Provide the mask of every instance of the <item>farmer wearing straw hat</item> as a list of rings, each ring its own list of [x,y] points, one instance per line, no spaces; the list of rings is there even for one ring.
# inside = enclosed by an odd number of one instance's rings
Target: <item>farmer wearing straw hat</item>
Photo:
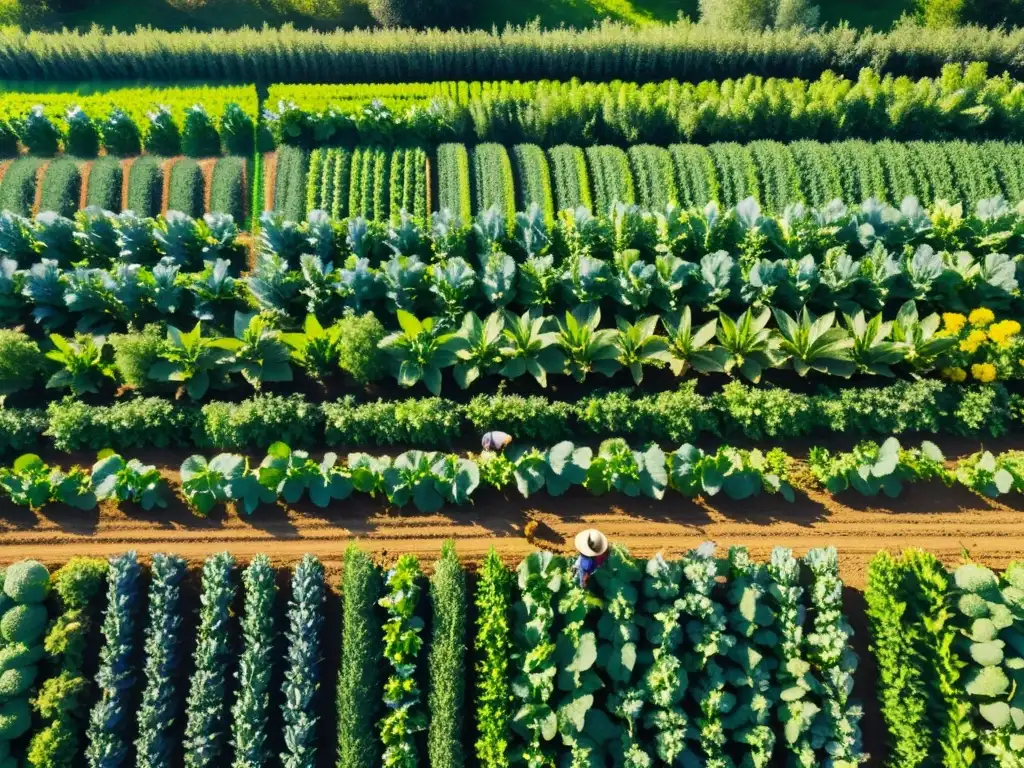
[[[575,565],[580,585],[585,588],[589,577],[607,560],[609,543],[606,536],[596,529],[587,529],[580,532],[575,538],[575,545],[580,554]]]

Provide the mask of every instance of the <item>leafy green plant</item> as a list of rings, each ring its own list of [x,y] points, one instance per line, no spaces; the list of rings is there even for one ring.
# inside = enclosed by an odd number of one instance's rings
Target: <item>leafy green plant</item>
[[[111,349],[106,344],[104,338],[80,334],[71,339],[66,339],[58,334],[51,334],[49,338],[54,348],[46,353],[46,357],[61,366],[50,378],[47,383],[47,388],[70,389],[74,395],[98,392],[105,379],[114,379],[114,369]]]
[[[380,343],[381,348],[390,354],[397,368],[396,377],[401,386],[410,387],[422,380],[429,391],[437,396],[441,391],[441,370],[455,363],[455,354],[459,344],[454,334],[441,331],[434,318],[427,318],[421,321],[405,310],[398,310],[397,317],[401,331],[386,336]]]
[[[58,467],[50,467],[36,454],[24,454],[16,459],[10,468],[0,468],[0,487],[15,505],[38,509],[49,503],[61,503],[83,510],[95,508],[96,500],[88,473],[83,468],[73,467],[66,473]]]
[[[640,384],[643,377],[643,366],[659,366],[670,361],[667,340],[655,333],[659,319],[656,315],[638,320],[636,323],[629,323],[621,318],[617,318],[618,331],[615,337],[615,343],[618,351],[617,362],[630,371],[635,384]]]
[[[772,494],[779,493],[788,501],[794,501],[795,494],[788,477],[788,457],[778,448],[772,449],[766,454],[757,449],[747,450],[723,446],[711,455],[689,444],[685,444],[668,457],[670,484],[678,491],[687,497],[702,494],[713,496],[721,492],[730,498],[739,500],[758,495],[764,490]]]
[[[593,494],[602,494],[613,488],[629,496],[642,495],[661,500],[668,483],[665,453],[655,444],[648,445],[643,451],[631,449],[622,438],[611,438],[602,443],[597,454],[591,460],[584,484]]]
[[[977,493],[993,498],[1008,494],[1014,491],[1019,493],[1024,492],[1024,451],[1007,451],[997,456],[988,451],[980,451],[959,461],[956,468],[956,478],[963,485]]]
[[[791,365],[798,375],[805,376],[812,370],[827,374],[848,377],[855,371],[855,365],[850,359],[850,349],[852,341],[844,329],[834,326],[835,314],[830,312],[815,319],[805,307],[797,320],[780,310],[775,310],[774,314],[778,325],[778,332],[781,340],[777,347],[785,364]]]
[[[615,343],[616,335],[612,329],[598,329],[601,317],[600,311],[596,306],[584,305],[566,313],[564,321],[559,320],[555,341],[565,357],[565,370],[579,382],[584,381],[588,373],[599,372],[610,377],[619,367],[618,359],[619,351]],[[641,331],[636,331],[633,335],[640,340]]]
[[[462,325],[455,337],[457,341],[455,355],[458,360],[453,371],[454,378],[461,388],[466,389],[481,376],[495,372],[502,363],[501,348],[502,332],[504,328],[504,318],[500,312],[495,311],[482,322],[474,312],[470,312],[465,315]]]
[[[475,647],[477,651],[476,676],[476,697],[477,724],[475,746],[476,755],[481,764],[499,768],[506,768],[509,764],[508,748],[511,736],[512,696],[510,685],[510,669],[513,651],[511,617],[513,576],[493,548],[484,561],[475,593],[476,617]]]
[[[131,459],[126,462],[121,456],[109,450],[101,451],[92,469],[91,480],[93,491],[98,500],[112,499],[119,502],[130,501],[138,504],[147,511],[157,507],[165,508],[167,504],[166,493],[166,484],[155,466],[144,465],[137,459]]]
[[[330,326],[325,329],[314,314],[306,315],[301,333],[282,333],[279,338],[292,349],[292,359],[311,377],[319,381],[329,377],[340,370],[343,328],[339,325]]]
[[[442,547],[430,584],[429,595],[432,612],[431,633],[427,663],[429,674],[427,704],[430,714],[427,737],[427,746],[430,765],[446,768],[460,768],[465,762],[462,743],[462,714],[465,696],[467,629],[467,604],[468,592],[465,573],[461,566],[452,541],[447,541]]]
[[[210,346],[228,351],[232,355],[226,362],[228,371],[239,372],[258,391],[264,382],[291,381],[293,376],[290,364],[290,353],[279,332],[272,328],[264,317],[258,314],[235,313],[234,322],[234,338],[219,338],[211,341]]]
[[[259,493],[259,486],[248,470],[247,461],[244,457],[230,454],[219,454],[208,461],[201,455],[190,456],[183,462],[180,471],[182,493],[190,508],[198,515],[205,516],[219,503],[224,503],[232,499],[242,500],[247,510],[251,512],[263,495]]]
[[[730,372],[735,368],[746,378],[755,383],[759,382],[764,369],[773,367],[776,363],[775,345],[771,329],[766,328],[772,312],[766,307],[755,316],[752,309],[748,309],[736,322],[724,314],[720,315],[716,332],[716,336],[727,356],[724,365],[726,372]]]
[[[227,363],[232,351],[217,343],[217,339],[202,336],[201,322],[197,322],[191,331],[183,332],[172,326],[168,327],[168,344],[160,353],[161,360],[154,364],[148,376],[158,381],[181,382],[180,391],[186,393],[193,400],[201,400],[212,383],[219,383],[225,375]]]
[[[696,329],[692,327],[690,306],[686,305],[678,315],[661,317],[667,332],[667,358],[668,366],[676,376],[682,376],[690,367],[701,373],[725,372],[728,359],[728,354],[724,348],[711,343],[717,332],[717,320],[713,319]]]
[[[502,376],[513,379],[528,373],[543,387],[547,386],[547,373],[561,373],[565,368],[565,358],[558,346],[558,336],[555,332],[545,331],[546,319],[537,313],[528,312],[519,317],[507,313],[503,332],[504,342],[500,352],[505,362],[500,372]]]
[[[914,482],[937,478],[950,485],[954,475],[945,468],[945,460],[939,448],[929,441],[923,441],[920,449],[903,450],[896,437],[890,437],[882,445],[869,441],[860,442],[851,452],[832,455],[827,449],[816,447],[811,449],[808,459],[809,468],[817,481],[831,493],[838,494],[851,488],[866,496],[874,496],[881,492],[893,499],[902,492],[904,482]]]

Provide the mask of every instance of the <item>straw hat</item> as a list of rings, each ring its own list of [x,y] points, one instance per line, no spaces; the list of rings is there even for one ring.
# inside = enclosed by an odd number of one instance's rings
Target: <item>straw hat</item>
[[[604,554],[608,548],[608,541],[606,536],[596,529],[587,529],[580,532],[575,538],[575,545],[578,551],[588,557],[597,557]]]

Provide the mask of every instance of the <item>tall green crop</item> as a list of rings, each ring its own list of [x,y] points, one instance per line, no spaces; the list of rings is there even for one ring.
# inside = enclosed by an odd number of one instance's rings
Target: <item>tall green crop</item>
[[[465,763],[462,741],[466,670],[465,659],[466,652],[467,594],[466,576],[456,554],[453,542],[445,542],[430,582],[429,594],[432,613],[430,645],[427,661],[429,677],[428,700],[429,723],[427,738],[429,764],[438,768],[461,768]]]
[[[510,623],[513,580],[512,572],[503,564],[496,551],[492,549],[481,567],[475,598],[477,612],[475,642],[476,668],[476,755],[483,768],[508,768],[512,711],[511,675],[512,631]]]
[[[234,572],[235,561],[229,553],[225,552],[208,557],[204,565],[202,579],[202,603],[194,661],[195,666],[186,708],[185,749],[185,765],[189,768],[210,768],[225,759],[229,725],[228,678],[231,663],[234,628],[231,619],[231,607],[236,591]]]
[[[130,725],[134,705],[133,692],[137,671],[134,666],[136,624],[139,619],[141,571],[134,551],[111,560],[108,578],[107,607],[102,628],[104,639],[96,681],[99,691],[99,697],[90,714],[87,738],[86,759],[90,768],[111,768],[124,764],[130,752]]]
[[[145,636],[145,686],[138,714],[138,737],[135,742],[138,768],[164,768],[172,763],[178,744],[172,730],[176,725],[182,705],[181,689],[178,675],[184,651],[183,647],[180,585],[186,571],[186,562],[178,556],[157,553],[153,556],[152,577],[149,593],[149,620]]]
[[[341,661],[337,693],[338,733],[338,768],[380,768],[380,749],[376,734],[376,722],[381,700],[383,676],[382,663],[383,645],[380,612],[377,606],[382,592],[382,580],[379,570],[368,556],[353,543],[346,551],[342,584],[343,613],[342,624]]]
[[[268,756],[267,732],[270,707],[270,689],[275,651],[274,604],[277,592],[274,571],[266,555],[257,554],[243,573],[245,596],[244,614],[241,622],[243,646],[236,676],[238,680],[238,694],[232,710],[232,743],[234,750],[234,768],[258,768],[266,763]]]
[[[323,662],[322,631],[326,590],[323,567],[316,557],[306,554],[295,569],[292,580],[292,595],[288,608],[287,652],[288,664],[285,672],[284,701],[282,706],[285,752],[280,755],[283,768],[315,768],[317,752],[316,734],[317,718],[317,698],[320,687],[320,668]]]
[[[548,154],[552,168],[554,202],[556,211],[576,208],[582,206],[591,211],[593,207],[590,178],[587,169],[587,161],[583,149],[568,145],[559,145],[549,150]]]

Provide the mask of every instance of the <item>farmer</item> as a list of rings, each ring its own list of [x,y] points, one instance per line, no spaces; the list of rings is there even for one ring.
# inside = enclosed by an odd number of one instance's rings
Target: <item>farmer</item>
[[[575,545],[580,554],[575,565],[580,585],[585,588],[589,577],[607,560],[609,543],[606,536],[596,529],[587,529],[580,532],[575,539]]]
[[[481,442],[483,451],[496,452],[502,452],[512,441],[512,436],[507,433],[499,431],[489,431],[483,435]]]

